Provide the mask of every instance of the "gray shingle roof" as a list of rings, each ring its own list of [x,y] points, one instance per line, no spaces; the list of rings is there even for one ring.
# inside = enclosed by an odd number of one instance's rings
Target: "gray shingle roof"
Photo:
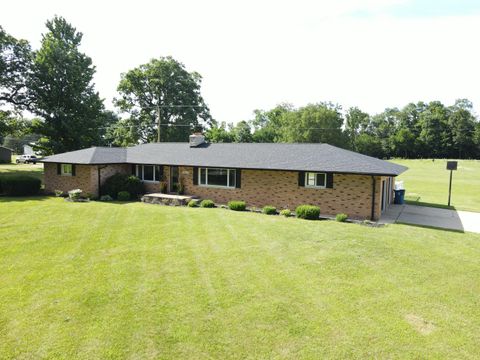
[[[135,164],[151,164],[238,168],[251,169],[309,171],[366,174],[377,175],[398,175],[406,170],[406,167],[350,151],[326,144],[290,144],[268,143],[229,143],[207,144],[191,148],[188,143],[150,143],[127,148],[105,148],[99,147],[86,149],[50,156],[41,160],[45,162],[86,164],[130,163]]]

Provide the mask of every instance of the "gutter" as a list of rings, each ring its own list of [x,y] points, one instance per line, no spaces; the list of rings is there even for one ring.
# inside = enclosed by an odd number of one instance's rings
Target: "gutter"
[[[375,195],[376,181],[375,176],[372,175],[372,196],[371,213],[371,221],[374,221],[375,215]]]

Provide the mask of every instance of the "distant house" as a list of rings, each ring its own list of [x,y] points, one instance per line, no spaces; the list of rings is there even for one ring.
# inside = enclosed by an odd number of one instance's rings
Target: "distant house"
[[[2,146],[0,146],[0,163],[10,163],[11,161],[13,150]]]
[[[110,176],[116,173],[134,174],[143,181],[148,192],[160,192],[160,181],[165,181],[170,192],[175,192],[177,183],[181,183],[186,194],[211,199],[218,203],[226,203],[231,200],[245,200],[249,206],[273,205],[280,209],[285,208],[293,209],[300,204],[310,204],[319,205],[323,214],[347,213],[350,217],[378,219],[381,213],[391,203],[395,177],[408,168],[402,166],[326,144],[232,143],[205,143],[203,135],[192,135],[189,143],[153,143],[124,148],[112,148],[96,147],[50,156],[43,159],[45,172],[44,181],[46,190],[52,192],[56,189],[66,191],[76,188],[98,195],[101,184]]]

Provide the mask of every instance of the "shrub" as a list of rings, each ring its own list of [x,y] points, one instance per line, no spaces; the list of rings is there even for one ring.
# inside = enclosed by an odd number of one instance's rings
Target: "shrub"
[[[206,200],[202,200],[200,204],[200,207],[205,208],[211,208],[215,207],[215,205],[213,201],[208,199],[204,199]]]
[[[284,209],[280,211],[280,215],[287,217],[290,217],[291,215],[291,211],[288,209]]]
[[[198,205],[198,200],[194,199],[193,199],[189,201],[187,205],[189,206],[187,207],[197,207]]]
[[[130,200],[131,196],[131,194],[127,191],[119,191],[117,195],[117,200],[122,201],[126,201]]]
[[[275,207],[271,206],[265,206],[264,208],[263,206],[262,212],[265,214],[269,215],[273,215],[277,214],[277,211]]]
[[[100,201],[113,201],[113,198],[109,195],[103,195],[100,197]]]
[[[348,215],[344,213],[341,213],[337,214],[335,219],[336,219],[337,222],[345,222],[347,220],[348,216]]]
[[[229,209],[235,211],[245,211],[246,209],[246,203],[243,201],[229,201],[228,204]]]
[[[63,195],[63,191],[61,190],[54,190],[55,196],[57,197],[61,197]]]
[[[124,191],[128,192],[131,196],[136,198],[144,192],[143,184],[139,178],[133,175],[129,175],[117,173],[106,179],[102,187],[102,193],[111,196],[112,198],[116,198],[119,192],[123,192]]]
[[[22,196],[35,195],[39,192],[41,185],[41,180],[35,177],[30,176],[26,175],[14,175],[12,176],[6,176],[0,178],[0,183],[2,191],[4,194],[12,196]]]
[[[144,186],[141,180],[137,177],[133,175],[131,175],[127,177],[125,185],[126,185],[124,191],[129,192],[132,198],[138,198],[139,196],[140,195],[144,193]]]
[[[319,218],[320,213],[320,209],[318,206],[308,205],[301,205],[296,208],[295,212],[297,217],[299,218],[311,220],[318,220]]]
[[[76,189],[68,191],[69,198],[73,201],[77,201],[81,198],[82,192],[82,190],[80,189]]]

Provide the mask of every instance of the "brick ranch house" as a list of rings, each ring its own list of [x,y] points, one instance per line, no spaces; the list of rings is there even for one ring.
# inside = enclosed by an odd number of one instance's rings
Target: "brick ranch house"
[[[325,144],[234,143],[205,143],[203,135],[191,135],[189,143],[151,143],[125,148],[112,148],[96,147],[54,155],[44,158],[45,190],[50,193],[57,189],[65,191],[77,188],[95,195],[100,195],[99,190],[105,179],[116,173],[134,174],[143,180],[147,192],[160,192],[160,181],[165,181],[170,192],[175,192],[175,184],[182,183],[185,195],[192,195],[222,204],[232,200],[245,200],[248,206],[261,207],[267,205],[292,209],[301,204],[319,205],[323,214],[335,214],[343,212],[354,218],[376,220],[393,200],[393,186],[395,177],[405,171],[406,167]]]

